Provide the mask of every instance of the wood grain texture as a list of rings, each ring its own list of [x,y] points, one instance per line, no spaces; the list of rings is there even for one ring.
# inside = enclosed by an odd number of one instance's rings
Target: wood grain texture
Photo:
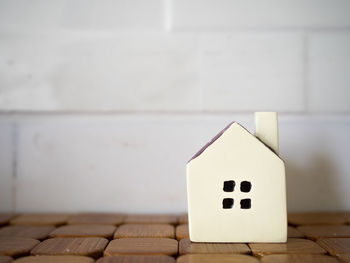
[[[10,221],[10,224],[15,225],[50,225],[55,226],[62,225],[66,223],[70,215],[66,214],[23,214],[25,215],[20,215],[14,218]]]
[[[110,242],[106,249],[104,254],[105,256],[122,255],[166,255],[173,256],[178,253],[178,243],[175,239],[161,238],[124,238],[122,239],[117,239]]]
[[[344,212],[343,214],[346,219],[346,223],[349,224],[350,224],[350,212]]]
[[[56,238],[48,239],[44,241],[34,248],[31,252],[32,255],[74,255],[94,257],[99,257],[108,243],[108,240],[104,238],[90,237],[88,238]]]
[[[115,233],[114,236],[115,240],[117,238],[174,238],[175,236],[175,230],[174,226],[167,224],[124,224],[119,227]]]
[[[327,252],[317,244],[311,240],[294,238],[289,238],[287,243],[250,243],[249,246],[255,256],[261,256],[271,254],[324,254]]]
[[[13,258],[8,256],[0,256],[0,263],[8,263],[13,262]]]
[[[50,233],[50,237],[103,237],[109,239],[111,239],[116,229],[116,227],[112,225],[65,225],[67,226],[62,226],[58,228]]]
[[[237,254],[206,254],[186,254],[188,255],[184,255],[180,256],[177,260],[177,263],[243,263],[241,262],[248,263],[259,263],[258,259],[252,256]]]
[[[342,254],[350,254],[350,238],[322,238],[317,241],[318,244],[322,247],[328,251],[328,253],[334,256],[336,256]]]
[[[180,215],[178,219],[179,220],[179,224],[188,224],[188,214],[186,213],[181,215]]]
[[[314,240],[316,240],[322,237],[350,237],[350,225],[314,225],[312,226],[302,226],[298,227],[298,230],[304,234],[307,238]]]
[[[132,224],[171,224],[173,225],[178,223],[178,217],[174,215],[167,215],[163,214],[155,215],[131,214],[128,214],[125,219],[125,223]]]
[[[99,225],[103,224],[112,225],[119,225],[123,223],[125,217],[123,214],[115,213],[79,213],[81,214],[74,215],[68,220],[68,224],[79,224],[77,225],[86,224],[92,224]]]
[[[29,257],[25,257],[17,259],[14,263],[93,263],[94,261],[95,260],[89,257],[79,256],[27,256]]]
[[[176,228],[176,239],[179,240],[187,238],[189,238],[189,229],[187,224],[181,224],[183,225],[178,225]]]
[[[35,226],[17,225],[13,225],[11,226],[7,226],[0,229],[0,236],[3,237],[7,236],[12,237],[19,237],[30,238],[34,239],[41,240],[45,239],[49,234],[51,232],[56,228],[52,226]]]
[[[0,213],[0,226],[8,224],[13,217],[14,217],[14,215],[5,213]]]
[[[143,256],[139,255],[138,256],[128,255],[122,255],[120,256],[113,256],[100,258],[96,263],[175,263],[175,259],[172,257],[164,255],[147,255]]]
[[[136,218],[137,224],[123,224],[125,215],[114,213],[86,213],[73,215],[72,224],[67,225],[67,214],[28,214],[13,217],[9,215],[5,221],[13,220],[16,224],[0,226],[0,255],[10,255],[15,258],[14,262],[26,263],[45,262],[59,263],[57,262],[90,263],[96,259],[98,263],[130,262],[135,263],[174,263],[177,257],[177,262],[184,263],[189,262],[194,263],[199,262],[203,263],[218,262],[226,263],[235,262],[291,262],[317,262],[321,263],[344,262],[350,262],[350,239],[349,232],[350,225],[340,224],[339,214],[345,219],[349,212],[330,213],[328,218],[339,218],[331,223],[319,224],[327,218],[326,213],[322,213],[322,219],[311,219],[320,213],[306,213],[313,225],[288,226],[288,244],[264,243],[247,244],[227,243],[193,243],[189,241],[188,224],[175,225],[175,222],[186,222],[187,214],[178,217],[171,215],[130,215],[130,221]],[[9,256],[0,256],[0,263],[12,260]],[[97,242],[91,242],[91,238],[104,241],[102,245]],[[155,223],[161,221],[173,222],[171,224]],[[112,241],[108,245],[108,239],[114,238],[114,234],[117,239]],[[54,225],[63,223],[65,225],[56,227]],[[74,224],[80,220],[83,224]],[[93,224],[93,222],[103,222],[100,224]],[[37,239],[44,240],[41,244]],[[139,223],[148,221],[153,223]],[[113,225],[106,224],[113,221]],[[58,218],[62,215],[66,218]],[[39,251],[44,248],[45,252]],[[27,257],[31,254],[36,256]],[[18,237],[24,236],[33,238]],[[104,255],[109,256],[100,258]]]
[[[306,213],[294,213],[288,214],[288,220],[289,224],[296,225],[327,225],[340,224],[344,224],[346,223],[346,219],[344,215],[345,214],[340,213],[320,212],[308,212]]]
[[[261,258],[261,262],[264,263],[295,263],[299,262],[306,263],[336,263],[338,262],[336,258],[325,255],[316,255],[296,254],[290,254],[286,255],[268,255]]]
[[[298,230],[297,229],[297,228],[289,226],[288,227],[288,238],[301,238],[305,237],[304,234],[303,234]]]
[[[28,238],[12,237],[0,237],[0,255],[2,255],[16,257],[27,255],[31,250],[31,249],[40,243],[40,241],[33,239]]]
[[[350,253],[348,254],[342,254],[338,256],[339,261],[345,263],[349,263],[350,261]]]
[[[196,243],[192,242],[188,239],[182,239],[179,243],[179,253],[180,255],[189,254],[246,254],[250,253],[250,249],[249,248],[246,244],[234,243]]]

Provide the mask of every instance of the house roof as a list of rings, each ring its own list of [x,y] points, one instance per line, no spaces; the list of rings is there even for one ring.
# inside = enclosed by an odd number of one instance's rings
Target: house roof
[[[231,125],[235,123],[237,124],[245,130],[255,138],[262,144],[265,146],[273,153],[279,158],[281,159],[277,153],[270,147],[263,142],[258,138],[252,134],[245,128],[243,126],[236,122],[232,122],[228,125],[222,130],[206,144],[186,163],[192,162],[191,161],[199,156],[211,145],[224,134],[226,130],[228,130],[231,126]]]

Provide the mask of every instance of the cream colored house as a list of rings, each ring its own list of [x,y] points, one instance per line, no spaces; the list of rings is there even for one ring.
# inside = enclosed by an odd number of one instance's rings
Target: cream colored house
[[[194,242],[287,242],[287,225],[285,167],[283,160],[278,156],[278,131],[277,112],[259,112],[255,114],[256,132],[254,136],[238,123],[234,122],[229,125],[200,150],[187,164],[187,186],[190,240]]]

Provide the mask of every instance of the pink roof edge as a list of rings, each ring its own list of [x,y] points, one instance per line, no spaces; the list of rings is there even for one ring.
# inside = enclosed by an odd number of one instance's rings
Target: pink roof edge
[[[191,162],[191,161],[199,156],[211,145],[224,134],[226,130],[228,130],[235,122],[249,133],[251,134],[248,130],[236,122],[234,121],[230,123],[213,138],[198,151],[187,163]],[[270,150],[280,159],[283,161],[279,155],[270,147],[263,142],[258,138],[252,134],[256,139]]]
[[[222,130],[213,138],[198,151],[187,163],[188,163],[199,156],[212,144],[223,135],[223,133],[233,124],[237,122],[232,122],[229,124]]]

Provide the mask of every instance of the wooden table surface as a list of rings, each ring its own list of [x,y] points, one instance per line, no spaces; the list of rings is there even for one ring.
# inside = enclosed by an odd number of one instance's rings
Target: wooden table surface
[[[301,262],[312,263],[350,262],[350,212],[334,213],[320,212],[316,213],[297,213],[289,215],[288,240],[287,244],[255,243],[244,244],[192,243],[189,239],[187,214],[173,215],[143,215],[114,213],[50,214],[26,214],[18,215],[0,214],[0,263],[15,262],[29,263],[50,262],[57,263],[61,262],[133,263],[212,263],[264,262],[268,263]]]

